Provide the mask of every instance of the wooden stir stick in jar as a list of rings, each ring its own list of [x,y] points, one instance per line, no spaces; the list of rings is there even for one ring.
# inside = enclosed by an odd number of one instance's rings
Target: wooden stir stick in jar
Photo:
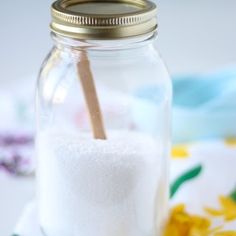
[[[89,115],[94,138],[97,139],[106,139],[106,135],[103,123],[103,119],[100,107],[98,98],[94,81],[90,66],[90,64],[87,55],[85,51],[81,51],[80,56],[80,60],[77,64],[77,68],[79,77],[80,78],[81,84]]]

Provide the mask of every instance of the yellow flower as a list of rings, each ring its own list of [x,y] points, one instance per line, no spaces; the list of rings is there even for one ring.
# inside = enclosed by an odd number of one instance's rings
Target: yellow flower
[[[201,216],[189,214],[186,210],[184,204],[180,204],[175,207],[171,210],[170,216],[164,231],[164,236],[236,236],[236,231],[221,231],[222,227],[218,227],[214,228],[211,227],[211,222],[208,218]],[[224,204],[226,203],[223,200]]]
[[[232,138],[234,137],[225,139],[225,144],[229,146],[236,146],[236,138]]]
[[[210,230],[211,223],[207,218],[195,215],[192,215],[186,212],[185,207],[183,204],[181,204],[172,209],[170,217],[164,232],[164,236],[206,236],[209,234]]]
[[[220,216],[221,216],[225,213],[221,210],[219,210],[208,207],[205,207],[205,210],[209,215],[217,217]]]
[[[213,235],[216,236],[236,236],[236,232],[234,231],[223,231],[219,232]]]
[[[189,157],[189,153],[187,147],[183,145],[177,145],[173,147],[172,148],[172,157],[175,159],[181,158],[179,159],[187,158]]]
[[[206,212],[211,215],[217,217],[219,216],[224,217],[225,221],[227,221],[236,220],[236,204],[231,198],[222,196],[219,199],[220,204],[220,208],[219,210],[217,209],[209,208],[205,208]]]

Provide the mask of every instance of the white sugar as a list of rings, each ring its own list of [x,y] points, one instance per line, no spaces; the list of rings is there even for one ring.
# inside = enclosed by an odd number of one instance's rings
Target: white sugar
[[[116,131],[108,132],[108,140],[94,140],[87,134],[79,135],[67,132],[46,131],[38,136],[38,173],[39,195],[39,204],[40,222],[48,236],[112,236],[152,236],[155,232],[156,222],[158,221],[155,210],[157,206],[157,198],[158,186],[160,186],[160,152],[157,141],[148,136],[136,132],[120,131]]]

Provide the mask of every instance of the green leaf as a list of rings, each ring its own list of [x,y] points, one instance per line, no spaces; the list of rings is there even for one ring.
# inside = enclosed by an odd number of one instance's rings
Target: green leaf
[[[172,198],[181,186],[186,182],[195,178],[201,173],[202,169],[202,165],[199,165],[186,172],[177,178],[171,185],[170,193],[170,197]]]
[[[236,186],[232,193],[230,193],[229,197],[234,201],[236,202]]]

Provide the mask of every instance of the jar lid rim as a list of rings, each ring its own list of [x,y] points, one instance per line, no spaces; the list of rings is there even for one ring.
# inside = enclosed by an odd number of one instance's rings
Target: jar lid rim
[[[78,39],[111,39],[131,37],[146,34],[156,30],[157,26],[157,7],[153,2],[146,0],[58,0],[52,4],[51,11],[52,16],[51,29],[54,33],[65,36]]]

